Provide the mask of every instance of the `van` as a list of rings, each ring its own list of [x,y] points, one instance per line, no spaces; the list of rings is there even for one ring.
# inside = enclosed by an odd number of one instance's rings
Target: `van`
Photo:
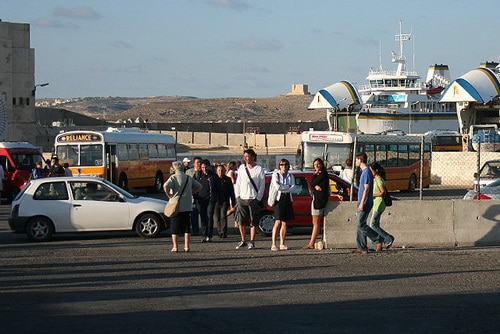
[[[10,203],[30,179],[30,175],[37,161],[43,161],[43,156],[40,150],[33,145],[27,142],[0,142],[0,164],[4,169],[3,189],[0,196],[7,199],[8,203]]]

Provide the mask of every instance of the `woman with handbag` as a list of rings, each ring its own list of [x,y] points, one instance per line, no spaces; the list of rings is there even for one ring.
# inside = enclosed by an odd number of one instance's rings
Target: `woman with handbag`
[[[202,189],[202,185],[191,177],[185,174],[183,165],[181,161],[176,161],[172,163],[172,171],[174,174],[162,185],[171,205],[167,204],[166,213],[170,219],[170,226],[173,245],[171,252],[178,252],[178,238],[179,234],[184,234],[184,251],[189,253],[191,228],[192,195],[197,193]],[[167,213],[168,206],[174,206],[172,211]]]
[[[386,196],[387,190],[385,184],[385,172],[382,166],[379,163],[375,162],[371,164],[370,168],[374,176],[373,197],[373,211],[371,223],[370,225],[373,230],[378,233],[383,240],[384,244],[387,250],[391,247],[394,241],[394,237],[388,233],[380,227],[380,220],[382,213],[386,210],[386,205],[384,199],[385,194]],[[375,245],[372,245],[372,248],[375,248]]]
[[[279,169],[273,172],[269,189],[268,205],[274,207],[274,215],[275,221],[272,232],[272,244],[271,251],[286,250],[289,248],[285,245],[286,232],[287,230],[287,221],[294,220],[295,218],[292,203],[292,193],[295,187],[295,180],[293,175],[289,173],[290,165],[289,161],[286,159],[281,159],[279,163]],[[276,244],[276,243],[279,228],[280,244],[279,249]]]

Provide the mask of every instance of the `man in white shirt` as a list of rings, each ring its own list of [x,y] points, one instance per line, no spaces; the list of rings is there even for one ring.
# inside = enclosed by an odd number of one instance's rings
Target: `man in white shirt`
[[[260,202],[263,197],[265,189],[265,175],[264,170],[261,166],[256,164],[257,155],[253,149],[248,149],[244,151],[243,157],[245,163],[238,168],[238,177],[235,184],[235,195],[237,199],[237,204],[238,208],[235,215],[235,220],[238,224],[241,240],[236,249],[247,246],[246,237],[246,224],[250,220],[250,240],[248,244],[248,249],[255,249],[255,242],[256,228],[258,224],[260,209]]]

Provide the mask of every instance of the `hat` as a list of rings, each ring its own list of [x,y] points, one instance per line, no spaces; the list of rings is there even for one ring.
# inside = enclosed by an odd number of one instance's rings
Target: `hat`
[[[188,162],[188,164],[191,160],[186,157],[183,159],[183,163]]]

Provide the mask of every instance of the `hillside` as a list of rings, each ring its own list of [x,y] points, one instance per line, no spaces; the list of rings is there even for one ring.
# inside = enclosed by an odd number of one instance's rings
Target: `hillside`
[[[237,122],[244,119],[248,121],[260,122],[301,121],[325,121],[325,110],[307,110],[313,95],[283,95],[269,98],[221,98],[205,99],[193,97],[171,97],[167,96],[138,98],[114,97],[103,97],[68,99],[57,106],[74,112],[97,118],[104,118],[109,121],[124,121],[130,119],[134,120],[139,117],[152,123],[198,121],[203,122]],[[39,99],[36,104],[44,103],[49,104],[53,103],[55,99]]]

